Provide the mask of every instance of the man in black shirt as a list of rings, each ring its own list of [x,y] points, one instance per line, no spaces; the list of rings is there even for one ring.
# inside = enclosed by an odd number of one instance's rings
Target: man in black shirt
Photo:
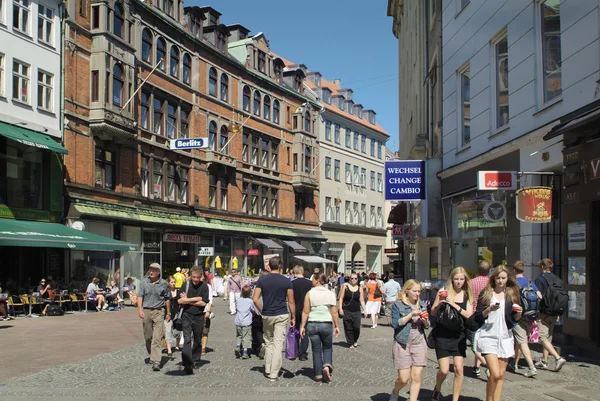
[[[209,301],[209,290],[208,285],[202,282],[203,269],[196,266],[191,270],[191,279],[179,289],[179,297],[178,304],[183,305],[182,322],[182,327],[184,339],[184,344],[182,354],[182,360],[185,372],[188,374],[193,374],[193,369],[199,367],[201,356],[201,343],[204,326],[204,311],[205,307]]]
[[[294,299],[296,308],[296,316],[302,316],[302,310],[304,306],[304,301],[306,294],[312,289],[312,281],[305,278],[304,275],[304,268],[299,265],[294,267],[292,271],[294,275],[294,278],[292,282],[292,287],[294,295]],[[308,357],[309,336],[305,336],[300,339],[298,354],[300,361],[306,361]],[[296,321],[296,327],[299,331],[302,323],[300,317]]]

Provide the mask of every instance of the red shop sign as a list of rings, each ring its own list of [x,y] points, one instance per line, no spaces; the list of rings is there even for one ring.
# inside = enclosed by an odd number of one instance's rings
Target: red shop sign
[[[248,256],[258,256],[259,254],[259,250],[257,249],[248,249]]]
[[[234,255],[237,256],[244,256],[245,254],[245,253],[244,249],[235,249],[234,251]]]
[[[547,223],[552,221],[552,187],[545,187],[537,186],[535,187],[528,187],[520,189],[516,192],[516,216],[518,220],[531,223]]]

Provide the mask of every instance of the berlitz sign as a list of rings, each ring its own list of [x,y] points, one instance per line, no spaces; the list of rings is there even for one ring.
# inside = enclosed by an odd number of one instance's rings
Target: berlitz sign
[[[478,190],[513,190],[517,189],[516,171],[478,171]]]
[[[208,148],[209,143],[206,138],[188,138],[184,139],[176,139],[170,141],[170,149],[189,149]]]
[[[393,200],[398,201],[412,201],[425,199],[425,162],[418,160],[410,160],[406,161],[386,161],[384,166],[385,170],[385,200],[389,201]]]

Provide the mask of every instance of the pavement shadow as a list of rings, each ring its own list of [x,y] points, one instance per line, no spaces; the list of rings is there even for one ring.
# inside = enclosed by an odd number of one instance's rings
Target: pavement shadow
[[[311,368],[306,367],[298,370],[295,373],[296,376],[304,376],[311,379],[314,379],[314,370]]]
[[[11,325],[2,325],[1,324],[0,329],[5,329],[12,328],[15,326]]]

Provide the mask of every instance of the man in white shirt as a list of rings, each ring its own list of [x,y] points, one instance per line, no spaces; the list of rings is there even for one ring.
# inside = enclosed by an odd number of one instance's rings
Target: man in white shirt
[[[385,293],[385,303],[384,310],[387,321],[389,326],[391,326],[391,315],[392,307],[398,298],[401,288],[400,284],[394,280],[394,273],[389,272],[389,279],[383,286]]]

